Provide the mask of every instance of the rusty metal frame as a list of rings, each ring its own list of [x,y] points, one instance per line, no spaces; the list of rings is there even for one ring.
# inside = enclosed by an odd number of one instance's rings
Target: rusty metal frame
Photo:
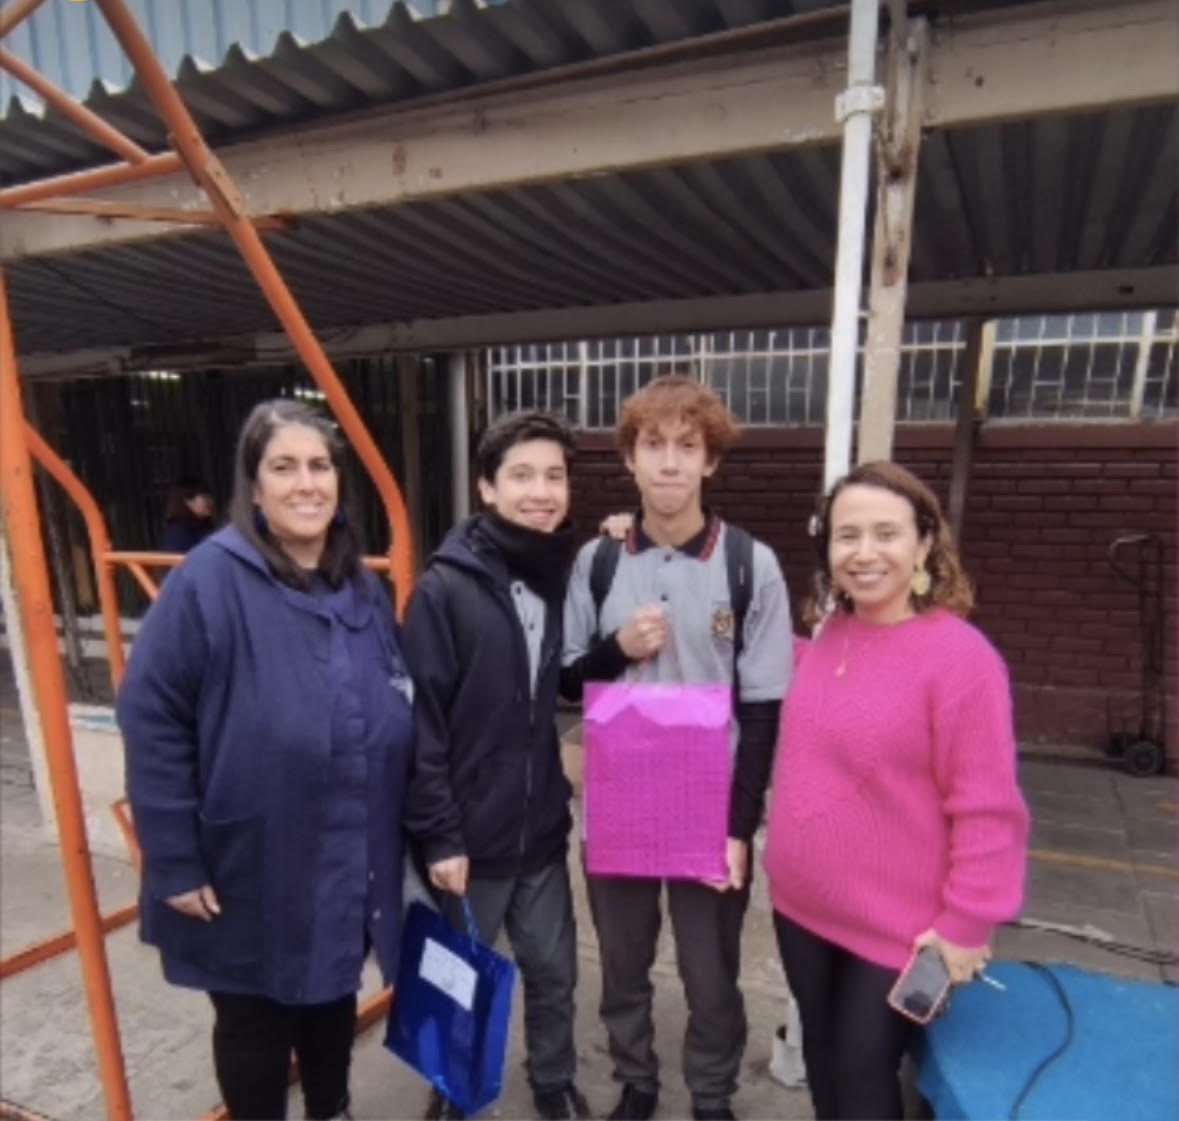
[[[180,563],[177,555],[113,551],[102,513],[83,482],[25,420],[5,277],[0,267],[0,501],[12,556],[13,578],[27,643],[34,696],[41,721],[74,928],[0,962],[0,975],[5,977],[77,946],[107,1115],[113,1121],[131,1121],[132,1111],[104,941],[105,933],[132,920],[137,910],[132,905],[104,917],[99,911],[69,722],[32,466],[35,459],[63,488],[82,513],[90,540],[112,682],[117,687],[125,667],[113,573],[115,565],[124,564],[152,599],[157,589],[145,570]],[[151,154],[1,47],[0,66],[33,89],[76,126],[122,158],[124,162],[0,190],[0,207],[201,225],[218,224],[228,234],[368,472],[385,507],[391,530],[391,546],[386,557],[366,558],[366,566],[391,576],[399,615],[403,611],[413,580],[412,535],[405,503],[395,479],[263,243],[258,230],[286,228],[282,217],[246,215],[241,193],[205,141],[124,0],[95,0],[166,128],[173,151]],[[78,197],[89,190],[167,175],[186,167],[211,203],[211,212],[110,205]],[[45,0],[15,0],[0,11],[1,39]],[[391,1003],[388,989],[364,1002],[358,1015],[357,1031],[380,1017]],[[137,865],[139,848],[124,804],[111,807]]]

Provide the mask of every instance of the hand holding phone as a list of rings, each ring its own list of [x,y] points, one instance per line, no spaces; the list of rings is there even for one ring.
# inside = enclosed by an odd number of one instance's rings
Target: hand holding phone
[[[889,1005],[901,1014],[921,1025],[929,1024],[944,1004],[951,985],[951,979],[939,949],[936,945],[930,944],[917,949],[887,997]]]

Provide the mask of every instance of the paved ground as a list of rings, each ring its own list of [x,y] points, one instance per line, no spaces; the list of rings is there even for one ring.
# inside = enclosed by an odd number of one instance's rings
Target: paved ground
[[[1026,758],[1020,775],[1034,814],[1033,852],[1025,917],[1075,926],[1090,924],[1131,945],[1173,952],[1176,944],[1175,780],[1134,780],[1095,762]],[[60,1121],[95,1121],[103,1115],[77,961],[70,953],[5,980],[0,1005],[0,1096]],[[217,1103],[208,1046],[209,1011],[203,996],[169,988],[161,982],[153,952],[139,945],[132,926],[108,935],[107,945],[137,1118],[198,1118]],[[69,926],[58,854],[38,827],[37,806],[10,678],[0,671],[0,957]],[[736,1111],[745,1118],[807,1118],[810,1114],[806,1092],[785,1090],[767,1076],[772,1033],[782,1016],[786,991],[773,944],[767,899],[756,891],[745,935],[744,979],[751,1033]],[[419,1117],[427,1097],[421,1081],[384,1051],[376,1028],[357,1044],[353,1082],[355,1115],[362,1119]],[[603,1116],[615,1097],[595,1008],[600,981],[582,881],[574,868],[582,967],[577,999],[581,1083],[596,1112]],[[1142,978],[1175,977],[1174,973],[1054,934],[1007,928],[998,935],[997,956],[1073,962],[1104,971]],[[670,946],[665,938],[656,968],[658,1046],[664,1060],[663,1118],[685,1117],[689,1106],[678,1070],[678,1047],[685,1011]],[[93,862],[102,905],[108,911],[135,900],[136,876],[126,860],[101,856]],[[520,1065],[519,1001],[504,1094],[490,1116],[512,1118],[532,1115]],[[291,1117],[302,1116],[301,1104],[292,1102]]]

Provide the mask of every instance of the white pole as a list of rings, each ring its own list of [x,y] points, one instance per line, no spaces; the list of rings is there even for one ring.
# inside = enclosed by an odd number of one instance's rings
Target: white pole
[[[41,818],[41,823],[46,835],[56,839],[56,817],[39,712],[33,692],[23,628],[13,580],[6,527],[0,524],[0,601],[2,605],[8,647],[17,689],[20,712]]]
[[[1157,325],[1157,310],[1151,310],[1144,313],[1142,323],[1135,366],[1132,381],[1129,409],[1129,416],[1132,421],[1138,421],[1141,417],[1145,394],[1145,387],[1152,347],[1154,343]]]
[[[828,379],[824,484],[826,489],[847,472],[851,461],[855,378],[869,177],[873,114],[883,106],[884,92],[875,82],[875,62],[878,26],[878,0],[852,0],[849,36],[848,89],[836,100],[836,115],[844,122],[839,209],[838,243],[834,282],[834,299]]]
[[[453,352],[448,357],[450,439],[451,445],[452,504],[453,521],[457,523],[469,516],[469,430],[467,388],[467,354],[463,352]]]

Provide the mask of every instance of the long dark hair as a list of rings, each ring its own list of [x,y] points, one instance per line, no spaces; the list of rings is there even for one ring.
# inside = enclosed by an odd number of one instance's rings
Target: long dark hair
[[[309,578],[303,569],[289,557],[267,530],[255,506],[253,495],[259,469],[267,447],[279,428],[296,425],[312,429],[323,439],[338,479],[337,515],[330,524],[317,571],[333,588],[339,588],[345,581],[360,576],[362,547],[357,531],[354,504],[354,489],[348,464],[346,447],[335,426],[323,413],[304,403],[280,398],[263,402],[254,407],[241,428],[235,459],[234,488],[230,508],[230,520],[242,536],[255,547],[279,581],[302,590],[309,588]]]
[[[820,569],[815,575],[813,596],[805,607],[804,616],[809,623],[821,621],[832,600],[847,611],[852,609],[850,599],[835,589],[830,568],[829,551],[832,528],[830,515],[835,499],[842,490],[851,485],[863,485],[887,490],[907,500],[912,508],[919,538],[929,538],[931,546],[925,565],[930,577],[930,587],[927,595],[911,597],[917,613],[938,605],[964,618],[974,607],[973,589],[963,570],[951,530],[934,492],[914,474],[893,462],[875,461],[858,466],[834,484],[828,494],[820,501],[811,525]]]

